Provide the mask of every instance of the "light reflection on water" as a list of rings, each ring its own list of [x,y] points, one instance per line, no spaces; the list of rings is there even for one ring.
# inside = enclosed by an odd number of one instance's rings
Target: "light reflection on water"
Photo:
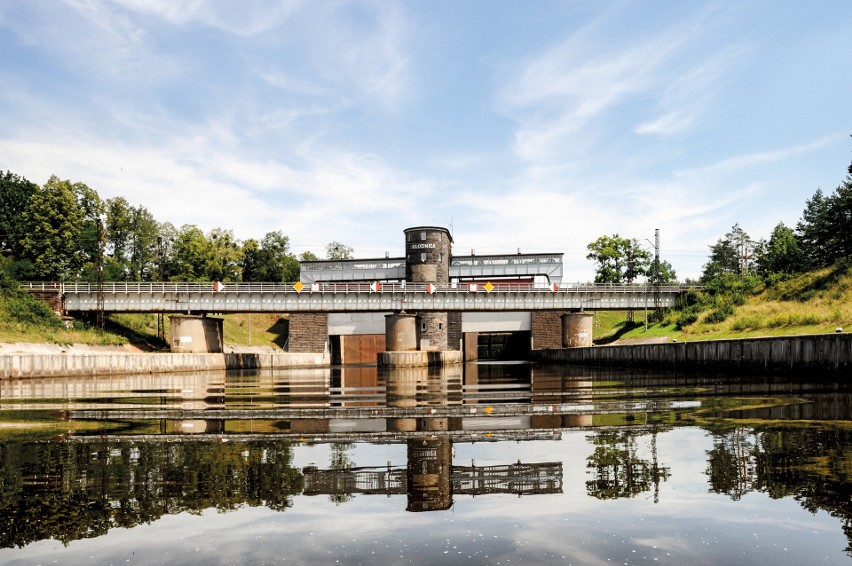
[[[765,378],[740,379],[510,364],[471,364],[442,373],[422,368],[387,374],[369,366],[241,373],[210,373],[0,382],[1,421],[48,422],[57,428],[5,429],[0,454],[0,562],[261,563],[502,563],[627,563],[754,564],[849,563],[852,532],[852,426],[848,385]]]

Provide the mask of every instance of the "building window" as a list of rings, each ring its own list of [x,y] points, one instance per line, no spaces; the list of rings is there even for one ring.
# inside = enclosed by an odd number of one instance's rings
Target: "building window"
[[[427,261],[427,254],[425,253],[421,253],[421,262],[424,263]]]
[[[421,240],[424,241],[426,240],[426,232],[421,232]]]
[[[438,328],[439,330],[443,330],[443,323],[439,323]]]
[[[427,330],[427,326],[426,322],[421,322],[421,331],[424,332]]]

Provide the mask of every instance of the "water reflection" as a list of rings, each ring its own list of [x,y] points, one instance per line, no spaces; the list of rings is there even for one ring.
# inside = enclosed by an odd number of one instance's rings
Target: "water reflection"
[[[835,550],[852,555],[852,440],[849,385],[832,383],[804,383],[789,379],[660,374],[518,364],[476,364],[441,373],[421,367],[385,373],[373,367],[6,381],[0,383],[1,422],[33,425],[0,428],[0,547],[10,549],[49,539],[64,542],[106,536],[117,528],[135,528],[169,516],[262,509],[290,515],[312,502],[327,500],[331,508],[310,508],[332,526],[339,515],[356,524],[366,518],[367,501],[389,501],[384,521],[399,522],[398,513],[435,516],[454,511],[462,501],[497,514],[492,524],[484,519],[479,529],[502,528],[497,509],[506,509],[515,524],[541,530],[534,517],[542,509],[560,509],[566,499],[590,517],[604,516],[618,502],[644,502],[671,515],[670,529],[694,512],[690,503],[708,495],[731,502],[716,519],[747,522],[755,514],[754,498],[795,501],[805,515],[822,511],[834,517],[847,541]],[[802,527],[801,538],[825,547],[831,543],[831,533]],[[703,527],[725,537],[725,524],[704,517]],[[329,455],[323,463],[299,461],[322,447]],[[534,498],[534,506],[513,507],[506,498]],[[635,521],[661,515],[632,506]],[[772,532],[783,542],[796,524]],[[764,546],[760,559],[778,558]],[[798,516],[793,523],[807,524],[807,517]]]

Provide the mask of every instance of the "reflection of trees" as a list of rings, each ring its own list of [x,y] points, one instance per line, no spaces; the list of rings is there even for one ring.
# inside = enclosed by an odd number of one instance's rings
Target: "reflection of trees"
[[[595,447],[594,452],[587,458],[587,469],[595,478],[586,482],[587,492],[594,497],[602,499],[628,498],[653,489],[655,503],[658,498],[659,483],[669,478],[669,468],[659,465],[656,452],[656,432],[649,434],[632,431],[606,431],[598,433],[590,439]],[[651,460],[641,458],[638,453],[637,439],[641,436],[648,436]]]
[[[210,507],[224,512],[242,506],[266,506],[277,511],[292,506],[291,496],[302,492],[303,480],[301,472],[291,467],[292,456],[289,444],[278,442],[235,442],[223,443],[189,442],[172,443],[112,442],[100,444],[76,443],[8,443],[0,445],[0,513],[6,526],[0,533],[0,547],[22,546],[34,541],[51,538],[65,542],[100,535],[115,527],[128,527],[153,521],[164,515],[185,512],[198,513]]]
[[[737,428],[724,435],[716,435],[713,439],[713,448],[708,453],[708,461],[707,472],[712,491],[729,495],[733,500],[739,500],[746,492],[751,491],[755,473],[754,451],[755,445],[754,436],[743,429]]]
[[[771,498],[793,497],[806,509],[814,513],[821,509],[840,519],[845,533],[850,542],[846,552],[852,555],[852,431],[839,429],[787,429],[744,432],[740,429],[714,433],[714,448],[708,452],[708,473],[711,491],[726,494],[736,500],[750,490],[766,492]]]
[[[331,456],[330,469],[336,471],[347,471],[351,469],[353,464],[347,452],[353,448],[355,444],[339,442],[331,445]],[[345,488],[348,486],[342,485],[339,489],[329,495],[329,500],[337,505],[350,501],[353,497],[350,491]],[[335,476],[342,479],[349,478],[348,474],[339,474]]]

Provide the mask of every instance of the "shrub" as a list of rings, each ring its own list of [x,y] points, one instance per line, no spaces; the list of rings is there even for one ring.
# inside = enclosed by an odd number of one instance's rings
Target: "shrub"
[[[61,321],[45,302],[39,300],[24,292],[8,292],[5,301],[7,310],[11,318],[21,323],[35,325],[44,325],[50,327],[60,328],[62,324]]]
[[[730,303],[724,303],[719,305],[719,307],[710,312],[705,319],[704,322],[711,324],[720,323],[724,321],[734,313],[734,305]]]
[[[685,327],[695,323],[698,319],[698,309],[694,307],[689,307],[682,310],[679,315],[676,326],[680,330]]]

